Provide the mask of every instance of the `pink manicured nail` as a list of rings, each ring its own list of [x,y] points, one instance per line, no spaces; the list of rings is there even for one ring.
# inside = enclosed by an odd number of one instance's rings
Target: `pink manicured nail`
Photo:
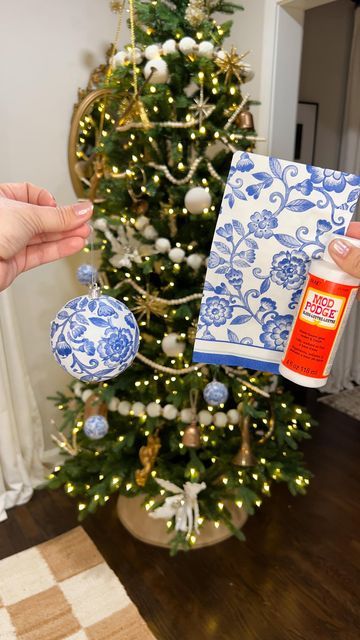
[[[73,208],[76,214],[76,215],[81,216],[90,214],[92,212],[93,206],[91,202],[87,201],[85,202],[80,202],[73,205]]]
[[[335,253],[337,253],[339,256],[344,257],[348,254],[351,248],[351,245],[341,240],[337,240],[332,243],[331,242],[331,247]]]

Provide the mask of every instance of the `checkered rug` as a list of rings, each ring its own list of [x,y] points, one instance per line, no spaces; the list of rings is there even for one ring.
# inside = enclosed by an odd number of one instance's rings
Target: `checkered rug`
[[[9,557],[0,561],[0,640],[155,640],[136,608],[127,595],[124,588],[107,564],[82,527],[78,527],[52,540]]]
[[[322,398],[319,401],[329,405],[341,412],[346,414],[360,421],[360,387],[356,387],[350,390],[346,390],[339,393],[329,395]]]

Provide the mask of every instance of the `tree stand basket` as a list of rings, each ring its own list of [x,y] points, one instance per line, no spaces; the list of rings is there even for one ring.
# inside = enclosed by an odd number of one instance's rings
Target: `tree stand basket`
[[[136,538],[143,542],[157,546],[166,548],[170,547],[169,540],[175,533],[167,533],[166,522],[164,519],[154,519],[150,517],[145,509],[142,505],[143,500],[143,496],[137,496],[130,498],[119,496],[117,504],[117,513],[120,521],[127,530]],[[194,549],[210,546],[225,540],[232,536],[231,531],[221,523],[217,529],[212,522],[206,522],[201,527]],[[229,510],[232,514],[233,524],[240,529],[245,523],[247,519],[247,514],[244,510],[232,505],[227,505]]]

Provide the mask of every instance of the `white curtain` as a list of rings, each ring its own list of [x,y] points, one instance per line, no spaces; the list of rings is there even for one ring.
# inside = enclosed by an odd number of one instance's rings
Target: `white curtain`
[[[10,290],[6,290],[0,294],[0,522],[6,519],[6,509],[26,502],[31,498],[34,487],[42,482],[44,478],[45,470],[41,462],[44,446],[42,424],[27,371],[16,325],[16,316]]]
[[[344,120],[340,154],[339,169],[360,175],[360,7],[358,1],[354,13],[354,26],[349,68],[346,100],[345,105]],[[360,384],[360,301],[354,307],[349,318],[327,385],[322,389],[326,392],[337,392],[345,388],[352,388],[354,383]],[[355,219],[360,220],[360,206]]]

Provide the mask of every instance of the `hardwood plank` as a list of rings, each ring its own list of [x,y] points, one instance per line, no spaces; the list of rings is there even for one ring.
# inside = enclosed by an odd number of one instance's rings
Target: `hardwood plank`
[[[315,476],[306,497],[293,498],[282,485],[275,487],[271,499],[264,501],[262,509],[245,524],[246,543],[231,539],[213,547],[170,558],[167,551],[146,545],[134,539],[117,520],[114,498],[104,508],[82,524],[122,583],[159,640],[353,640],[359,640],[360,610],[358,602],[360,575],[360,511],[357,506],[360,486],[358,471],[360,444],[358,436],[359,422],[315,401],[315,396],[307,396],[307,400],[320,423],[313,431],[313,440],[304,447],[306,459]],[[75,503],[60,490],[55,492],[37,491],[29,504],[9,510],[9,519],[0,525],[0,558],[6,556],[53,537],[77,525]]]

